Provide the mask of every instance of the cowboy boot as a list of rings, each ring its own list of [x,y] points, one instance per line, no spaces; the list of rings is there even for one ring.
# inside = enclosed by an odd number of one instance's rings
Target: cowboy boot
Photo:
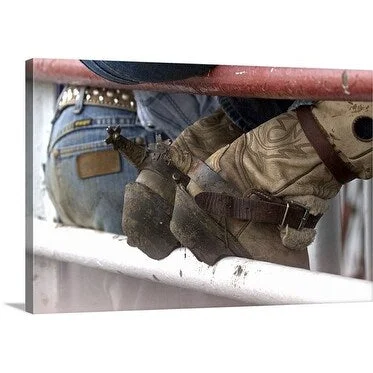
[[[168,141],[164,142],[160,138],[148,149],[142,146],[137,145],[120,135],[120,129],[108,128],[109,136],[106,143],[113,143],[114,148],[118,150],[140,170],[139,174],[135,182],[127,184],[125,188],[122,221],[122,229],[127,238],[128,244],[139,248],[153,259],[162,259],[171,253],[175,248],[180,247],[180,243],[170,231],[169,226],[173,210],[176,186],[178,182],[184,181],[186,186],[189,181],[186,175],[197,161],[206,159],[217,150],[240,136],[243,132],[230,121],[224,114],[222,110],[218,110],[212,115],[201,119],[184,130],[172,144]]]
[[[181,183],[177,186],[173,216],[170,225],[171,231],[180,242],[194,253],[198,259],[212,265],[221,258],[228,256],[238,256],[308,269],[309,265],[307,247],[313,240],[316,233],[315,226],[327,208],[329,200],[337,194],[343,184],[355,178],[368,179],[372,177],[372,104],[363,102],[319,102],[313,107],[301,107],[294,111],[290,111],[270,120],[218,150],[188,173],[191,180],[186,188]]]

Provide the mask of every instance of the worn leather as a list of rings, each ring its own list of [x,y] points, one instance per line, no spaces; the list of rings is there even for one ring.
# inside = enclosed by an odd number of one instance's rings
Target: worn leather
[[[337,194],[341,186],[321,160],[317,153],[304,134],[295,112],[287,112],[271,120],[242,136],[228,145],[220,149],[206,160],[207,165],[219,173],[222,177],[235,185],[243,196],[249,194],[251,189],[261,189],[275,196],[287,197],[310,196],[325,200],[332,198]],[[312,111],[328,137],[328,141],[332,144],[340,156],[349,161],[360,178],[371,178],[372,150],[372,142],[363,142],[355,138],[352,131],[352,122],[362,114],[372,116],[372,103],[366,103],[363,109],[352,113],[353,103],[345,102],[338,103],[330,102],[323,102],[315,106]],[[308,208],[315,211],[315,206],[311,203]],[[316,214],[322,211],[311,212]]]
[[[349,165],[342,160],[333,146],[328,140],[328,135],[323,130],[321,126],[317,121],[317,120],[312,113],[312,109],[308,106],[297,108],[296,112],[303,131],[311,144],[324,164],[333,175],[336,180],[342,184],[349,182],[358,177],[357,176]]]
[[[288,225],[289,227],[297,229],[306,228],[314,228],[321,217],[321,213],[317,216],[309,214],[308,210],[298,204],[284,202],[282,199],[274,198],[258,191],[254,191],[249,197],[243,198],[238,198],[224,193],[204,192],[200,193],[195,196],[195,200],[199,207],[210,213],[217,215],[221,215],[238,219],[272,224],[284,226]]]
[[[358,138],[354,128],[354,124],[359,118],[370,118],[370,133],[372,133],[372,119],[373,115],[372,102],[334,102],[326,101],[320,103],[312,109],[312,113],[321,125],[323,129],[327,134],[328,140],[336,150],[343,161],[349,165],[351,169],[355,172],[360,179],[368,179],[372,178],[372,138],[363,140]]]
[[[240,136],[244,133],[230,121],[225,115],[223,111],[220,109],[210,116],[202,118],[182,131],[175,141],[168,148],[166,157],[169,168],[175,166],[182,174],[175,175],[175,172],[171,172],[166,170],[159,170],[155,167],[144,166],[139,167],[141,171],[136,181],[147,186],[169,202],[173,204],[176,183],[181,181],[186,178],[190,169],[201,160],[205,160],[207,158],[217,150]],[[146,170],[145,174],[142,169]],[[163,169],[167,168],[164,165]]]
[[[241,197],[249,196],[253,189],[258,189],[287,201],[295,201],[308,208],[311,214],[316,215],[324,213],[328,205],[328,200],[332,198],[339,192],[341,185],[325,165],[303,131],[295,112],[287,112],[265,123],[218,150],[205,161],[208,167],[215,171],[237,189]],[[277,263],[308,267],[306,248],[314,240],[315,233],[314,229],[305,228],[300,231],[287,227],[280,230],[277,226],[230,218],[224,220],[215,214],[215,219],[226,227],[248,251],[253,258]],[[359,178],[371,178],[372,154],[372,141],[361,141],[353,134],[353,123],[360,116],[372,117],[372,103],[338,102],[321,102],[316,104],[312,111],[327,139],[344,162],[350,166]],[[203,191],[193,180],[187,188],[193,196]],[[208,186],[202,189],[208,191]]]
[[[122,223],[123,232],[127,235],[129,244],[138,247],[149,256],[156,259],[161,259],[168,255],[179,243],[170,230],[170,221],[174,205],[176,189],[177,184],[185,185],[189,182],[188,171],[200,158],[204,160],[222,146],[232,141],[243,133],[226,118],[221,109],[211,116],[201,119],[184,130],[172,144],[165,142],[158,138],[155,144],[151,144],[148,148],[135,144],[120,136],[120,128],[108,128],[109,137],[105,141],[113,144],[114,148],[118,150],[137,167],[140,171],[135,183],[126,186]]]
[[[244,133],[238,127],[234,125],[220,108],[213,115],[202,118],[184,130],[171,145],[170,150],[170,156],[173,162],[179,170],[188,175],[189,170],[200,160],[205,160],[212,154],[223,146],[230,143]]]

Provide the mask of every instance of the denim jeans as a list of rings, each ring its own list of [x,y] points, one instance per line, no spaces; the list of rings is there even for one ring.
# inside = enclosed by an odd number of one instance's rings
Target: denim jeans
[[[202,117],[210,115],[220,107],[217,97],[213,96],[196,95],[177,93],[173,94],[156,92],[141,91],[133,91],[137,104],[137,110],[140,120],[144,125],[152,127],[159,132],[164,132],[170,139],[174,140],[180,133],[184,129]]]
[[[112,149],[103,141],[107,136],[106,129],[108,125],[120,125],[122,129],[121,134],[131,139],[142,138],[145,144],[155,142],[155,133],[152,129],[143,127],[136,113],[121,109],[86,105],[80,114],[74,114],[74,106],[66,107],[53,123],[49,143],[47,160],[45,170],[45,180],[48,193],[56,209],[60,221],[65,224],[122,234],[121,221],[123,202],[123,192],[126,184],[135,180],[137,173],[136,168],[115,152],[119,160],[119,169],[110,171],[110,165],[107,165],[109,170],[97,175],[85,175],[79,172],[79,167],[85,167],[78,162],[83,160],[82,156],[94,156]],[[73,125],[77,123],[90,123],[87,125]]]
[[[137,103],[137,113],[117,108],[108,108],[101,106],[85,105],[79,114],[74,114],[75,106],[69,106],[53,119],[48,149],[48,155],[45,170],[45,179],[48,193],[56,209],[60,222],[67,225],[71,225],[122,234],[121,224],[123,203],[123,194],[125,185],[135,180],[138,173],[135,167],[118,155],[121,170],[110,170],[104,174],[82,178],[80,167],[84,156],[89,157],[96,154],[98,158],[103,152],[113,149],[103,141],[107,136],[106,129],[108,125],[120,125],[122,135],[130,139],[140,140],[145,145],[155,142],[155,135],[159,134],[164,138],[176,138],[182,130],[202,116],[210,115],[219,105],[216,98],[183,94],[164,94],[142,91],[134,93]]]

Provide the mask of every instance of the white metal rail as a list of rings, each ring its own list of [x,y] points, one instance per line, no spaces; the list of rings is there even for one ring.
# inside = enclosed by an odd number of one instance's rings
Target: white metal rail
[[[240,258],[225,258],[213,266],[209,266],[204,263],[198,261],[188,249],[184,248],[177,249],[166,258],[160,261],[150,259],[138,249],[127,245],[125,237],[81,228],[59,226],[36,219],[34,219],[34,243],[33,254],[61,261],[76,263],[85,266],[153,281],[158,281],[165,284],[187,288],[244,302],[248,304],[258,304],[267,305],[338,302],[373,301],[373,282],[283,266],[269,263]]]

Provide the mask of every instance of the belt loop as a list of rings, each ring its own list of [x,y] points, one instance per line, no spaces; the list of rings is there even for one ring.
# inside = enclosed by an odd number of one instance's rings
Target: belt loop
[[[79,114],[81,113],[83,109],[84,95],[85,91],[85,87],[80,87],[79,90],[79,95],[76,100],[74,110],[74,114]]]

